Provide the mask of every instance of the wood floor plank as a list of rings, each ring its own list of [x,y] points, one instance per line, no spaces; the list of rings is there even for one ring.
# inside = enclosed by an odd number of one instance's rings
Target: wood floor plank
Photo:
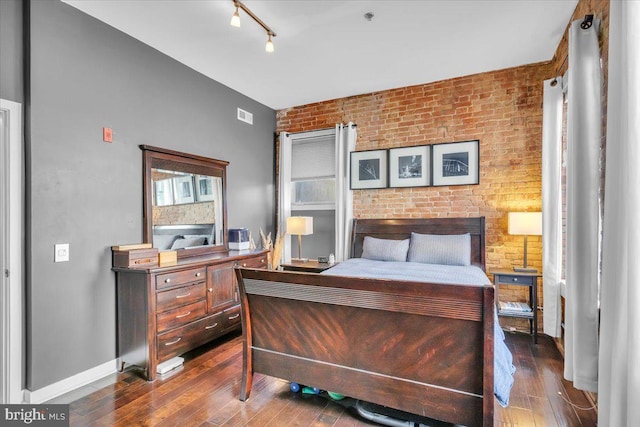
[[[533,397],[530,399],[532,408],[532,413],[534,420],[536,426],[554,426],[559,425],[556,419],[554,411],[549,401],[546,397],[542,398]]]
[[[163,427],[184,426],[218,427],[222,426],[361,427],[377,425],[357,416],[354,410],[323,397],[298,394],[289,391],[289,382],[256,373],[250,398],[244,403],[239,400],[242,365],[242,340],[240,335],[234,334],[186,354],[184,366],[170,375],[152,382],[145,381],[136,370],[124,372],[91,385],[96,391],[85,390],[59,397],[55,401],[73,400],[70,405],[70,425],[82,427],[145,426]],[[579,406],[590,406],[583,394],[562,378],[563,361],[553,341],[544,336],[539,337],[539,344],[534,345],[530,337],[523,334],[507,334],[506,342],[514,357],[514,364],[517,370],[508,409],[495,404],[494,421],[495,426],[569,426],[591,427],[596,425],[598,413],[594,410],[581,411],[564,401],[564,397]]]

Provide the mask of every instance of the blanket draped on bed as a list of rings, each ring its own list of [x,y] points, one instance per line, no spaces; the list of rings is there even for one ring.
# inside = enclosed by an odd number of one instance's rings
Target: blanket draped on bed
[[[413,281],[448,284],[475,285],[482,286],[491,284],[485,273],[479,268],[475,266],[458,266],[427,264],[408,262],[376,261],[362,258],[353,258],[338,264],[331,269],[325,270],[322,274],[330,275]],[[494,393],[499,403],[504,407],[508,406],[510,392],[514,381],[513,376],[515,369],[511,353],[504,342],[504,333],[499,324],[496,311],[494,309]]]

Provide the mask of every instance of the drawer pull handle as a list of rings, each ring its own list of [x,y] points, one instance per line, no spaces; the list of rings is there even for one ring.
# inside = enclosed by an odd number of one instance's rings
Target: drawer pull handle
[[[188,312],[184,314],[174,316],[177,318],[177,319],[185,317],[191,314],[191,311],[188,311]]]
[[[228,320],[232,320],[237,318],[241,315],[240,314],[236,314],[231,316],[230,317],[229,315]]]
[[[204,328],[208,330],[209,329],[215,328],[218,324],[219,323],[217,323],[212,324],[214,325],[209,325]]]
[[[182,295],[178,295],[174,298],[178,299],[187,297],[191,295],[191,292],[186,293],[188,294]]]
[[[199,272],[195,274],[196,277],[200,277],[201,275],[201,273]]]
[[[213,292],[213,288],[208,288],[208,292]]]
[[[180,337],[176,340],[171,342],[165,343],[165,346],[169,346],[177,343],[183,338]]]
[[[513,281],[516,282],[518,281],[518,278],[513,278]]]
[[[169,279],[168,277],[166,280],[165,278],[165,283],[170,283],[171,281],[170,277]]]
[[[248,265],[245,263],[243,263],[243,267],[246,267]]]

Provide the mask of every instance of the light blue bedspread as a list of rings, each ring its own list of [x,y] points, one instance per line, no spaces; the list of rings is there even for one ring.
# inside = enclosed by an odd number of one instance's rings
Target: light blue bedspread
[[[360,258],[353,258],[338,264],[332,268],[324,271],[322,274],[355,277],[380,278],[384,279],[414,281],[448,284],[474,285],[483,286],[491,283],[482,269],[475,266],[456,266],[401,262],[377,261]],[[514,381],[513,376],[515,372],[512,355],[504,342],[504,333],[499,324],[496,311],[494,310],[495,321],[494,326],[494,393],[499,403],[504,407],[508,405],[510,393]]]

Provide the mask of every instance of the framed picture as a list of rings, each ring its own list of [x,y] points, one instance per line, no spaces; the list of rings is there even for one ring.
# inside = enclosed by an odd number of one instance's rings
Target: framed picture
[[[362,189],[387,188],[387,150],[371,150],[369,151],[351,152],[350,162],[351,174],[351,189]]]
[[[397,148],[389,150],[389,187],[409,187],[426,186],[430,185],[430,145],[421,146]]]
[[[462,185],[479,184],[479,140],[449,143],[432,145],[432,160],[433,180],[432,185],[437,186]]]
[[[175,200],[175,204],[193,203],[195,199],[193,184],[193,179],[192,175],[180,176],[182,177],[173,178]]]
[[[196,181],[196,189],[197,201],[210,201],[214,200],[213,181],[213,177],[209,176],[201,175],[196,175],[195,179]]]

